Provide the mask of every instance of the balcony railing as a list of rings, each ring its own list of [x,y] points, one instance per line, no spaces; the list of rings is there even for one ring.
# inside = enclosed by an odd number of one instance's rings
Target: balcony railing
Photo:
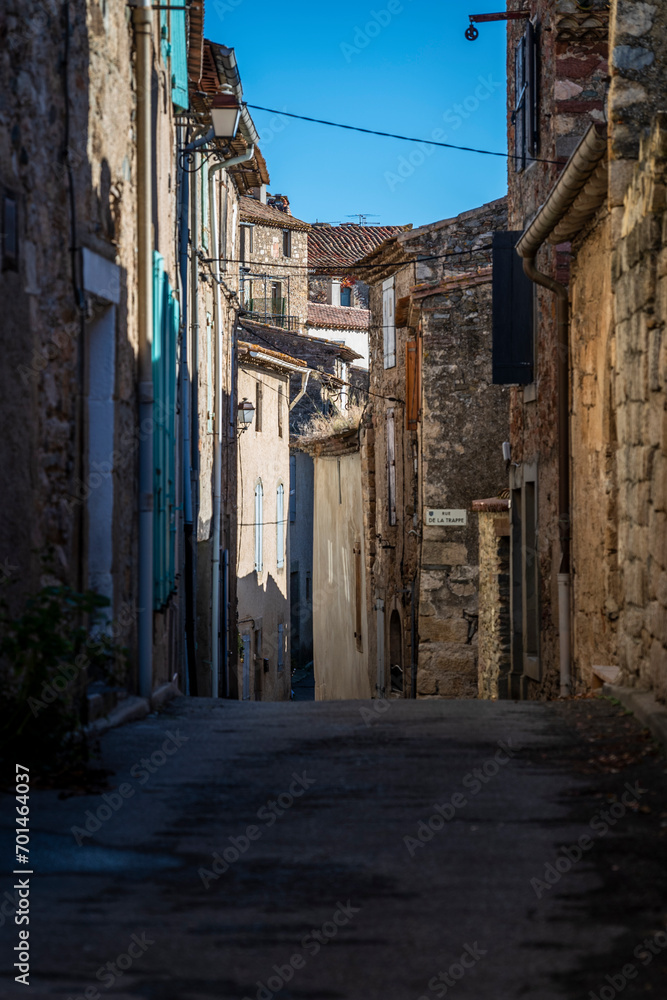
[[[274,313],[270,311],[265,311],[249,310],[246,315],[247,319],[260,323],[267,324],[287,330],[297,330],[299,323],[299,317]]]

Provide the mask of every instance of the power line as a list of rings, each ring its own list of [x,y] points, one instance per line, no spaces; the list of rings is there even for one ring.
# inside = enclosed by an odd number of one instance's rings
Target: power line
[[[391,397],[380,394],[349,382],[345,382],[333,373],[326,372],[313,366],[309,366],[310,370],[326,377],[334,380],[339,384],[350,388],[357,392],[362,393],[403,405],[405,405],[405,401],[395,397]],[[239,322],[239,327],[265,344],[271,349],[275,351],[275,347],[258,333],[245,327]],[[256,381],[262,381],[257,378]],[[250,377],[255,378],[252,374]],[[269,386],[271,389],[275,387]],[[278,390],[274,389],[277,393]]]
[[[494,248],[491,244],[486,246],[439,254],[418,257],[408,260],[395,262],[357,265],[340,263],[340,271],[355,271],[369,269],[378,270],[385,266],[402,266],[406,264],[428,262],[426,261],[455,257],[460,257],[468,254],[488,251]],[[287,269],[296,269],[312,271],[317,269],[319,265],[311,264],[291,264],[274,263],[270,261],[257,261],[252,263],[263,266],[267,265]],[[214,258],[204,258],[203,262],[208,263],[216,261],[228,263],[239,263],[244,264],[249,263],[241,259],[224,257]],[[513,247],[503,247],[502,249],[514,251]],[[253,280],[249,275],[246,280]]]
[[[501,157],[507,159],[524,159],[523,154],[515,154],[463,146],[427,139],[423,139],[385,132],[362,127],[328,121],[255,105],[247,104],[248,109],[261,110],[273,114],[280,115],[314,123],[378,136],[392,138],[415,143],[431,145],[439,147]],[[563,165],[564,160],[553,160],[531,157],[531,162],[538,162],[556,165]]]

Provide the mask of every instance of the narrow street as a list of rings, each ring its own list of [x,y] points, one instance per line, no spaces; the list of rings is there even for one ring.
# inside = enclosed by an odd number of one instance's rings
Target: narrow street
[[[31,796],[33,877],[30,891],[31,997],[185,1000],[270,1000],[414,1000],[449,995],[477,1000],[556,1000],[617,995],[608,981],[630,962],[635,968],[623,996],[664,998],[664,963],[639,946],[661,933],[664,918],[667,781],[664,759],[636,720],[606,698],[550,703],[467,701],[270,703],[256,704],[180,698],[144,720],[108,732],[102,739],[100,765],[110,771],[106,791],[60,798],[57,791],[34,791]],[[25,995],[6,965],[0,990],[4,997]],[[13,906],[3,906],[2,937],[14,944]],[[3,851],[11,856],[10,810],[3,813]]]

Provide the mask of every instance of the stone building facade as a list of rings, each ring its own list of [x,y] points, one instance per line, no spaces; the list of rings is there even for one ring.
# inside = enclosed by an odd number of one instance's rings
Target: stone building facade
[[[540,47],[542,73],[538,88],[542,96],[537,131],[537,157],[563,159],[562,176],[553,164],[536,163],[517,173],[510,168],[510,229],[515,229],[518,253],[559,285],[537,290],[534,384],[512,389],[512,455],[513,525],[526,467],[533,467],[536,486],[537,565],[539,572],[539,671],[527,677],[514,653],[525,640],[514,619],[512,669],[518,676],[514,690],[530,698],[560,693],[586,691],[617,673],[625,684],[652,690],[663,701],[667,693],[667,665],[665,581],[665,433],[664,300],[661,287],[665,169],[664,124],[659,109],[664,104],[667,57],[665,15],[657,5],[619,1],[584,12],[559,3],[554,11],[531,3],[532,29]],[[556,296],[566,302],[566,350],[558,346]],[[516,581],[525,552],[512,532],[512,574]],[[558,381],[566,385],[564,422],[557,432]],[[509,61],[525,27],[513,23],[509,28]],[[556,501],[560,489],[566,500],[565,518]],[[599,102],[605,103],[607,124],[601,122]],[[558,456],[561,441],[566,441],[566,461]],[[559,570],[569,589],[558,591]]]
[[[367,586],[364,530],[362,460],[358,427],[340,430],[300,440],[301,446],[314,462],[314,483],[313,626],[315,700],[366,699],[371,697],[375,671],[370,669],[372,644],[369,632],[370,620],[367,615]]]
[[[309,224],[292,216],[287,197],[267,195],[264,184],[240,200],[239,284],[241,300],[251,319],[303,333],[307,320],[308,284],[308,240]]]
[[[489,496],[502,489],[505,475],[501,444],[507,435],[507,391],[491,384],[491,274],[489,251],[492,232],[506,227],[506,202],[502,199],[456,217],[398,235],[362,260],[371,289],[370,398],[365,417],[366,530],[369,590],[369,618],[373,621],[375,689],[378,696],[469,697],[477,696],[478,532],[470,507],[482,489]]]
[[[269,180],[251,117],[242,107],[238,133],[224,148],[185,154],[184,148],[194,137],[192,118],[208,131],[211,98],[228,84],[240,100],[242,92],[233,50],[203,40],[203,6],[147,12],[82,0],[74,3],[6,6],[0,15],[2,85],[17,97],[0,112],[0,190],[3,228],[1,287],[8,305],[3,330],[8,362],[3,370],[3,462],[16,471],[0,538],[0,549],[17,607],[46,580],[58,580],[79,590],[92,589],[107,597],[116,640],[129,649],[128,689],[146,694],[176,679],[182,691],[229,694],[235,682],[237,639],[234,563],[236,540],[236,434],[235,321],[239,308],[235,268],[229,273],[225,261],[238,255],[238,199]],[[140,80],[139,42],[148,39],[146,73],[153,85]],[[153,453],[140,490],[137,471],[149,440]],[[138,176],[149,177],[151,192],[140,198]],[[139,562],[152,599],[140,595]],[[149,125],[138,140],[142,110]],[[140,354],[149,364],[140,375]],[[51,556],[45,568],[39,554]]]
[[[526,374],[522,381],[511,377],[510,434],[511,454],[513,618],[512,629],[512,696],[532,698],[558,695],[560,688],[560,638],[566,626],[559,627],[559,585],[561,607],[572,599],[565,596],[571,581],[569,529],[558,487],[569,474],[559,453],[559,413],[568,407],[567,401],[559,407],[559,386],[565,377],[558,369],[565,350],[558,345],[557,302],[553,290],[534,284],[534,325],[523,361]],[[565,0],[554,3],[532,0],[526,5],[511,1],[509,10],[527,9],[531,18],[508,22],[508,129],[510,157],[508,161],[508,230],[519,236],[549,194],[564,164],[590,126],[603,122],[608,70],[608,4],[594,0],[586,10]],[[540,250],[536,267],[550,279],[567,284],[571,249],[565,240]],[[604,657],[610,626],[601,619],[599,656]],[[595,495],[591,495],[586,521],[603,516]],[[604,324],[603,314],[594,321]],[[506,291],[497,289],[501,300]]]
[[[239,653],[243,650],[239,670],[239,697],[243,700],[289,700],[291,683],[290,625],[289,496],[290,457],[289,426],[289,381],[293,371],[306,368],[305,364],[261,345],[239,342],[238,394],[255,405],[254,419],[246,429],[239,429],[238,464],[238,552],[235,572],[238,578],[238,605]]]

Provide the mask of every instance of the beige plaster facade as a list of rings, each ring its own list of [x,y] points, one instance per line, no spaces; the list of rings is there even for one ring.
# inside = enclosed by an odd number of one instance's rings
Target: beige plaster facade
[[[245,700],[281,701],[289,699],[291,677],[289,636],[290,632],[289,549],[288,541],[290,456],[289,443],[289,378],[297,363],[285,365],[276,352],[253,350],[252,355],[246,345],[240,344],[239,352],[238,389],[240,400],[247,399],[256,407],[253,422],[246,430],[238,429],[238,545],[236,569],[238,597],[239,664],[238,669],[238,697]]]
[[[312,449],[314,466],[313,632],[315,689],[316,700],[372,698],[374,680],[369,658],[370,638],[368,631],[366,570],[363,514],[362,471],[357,430],[330,439]]]

